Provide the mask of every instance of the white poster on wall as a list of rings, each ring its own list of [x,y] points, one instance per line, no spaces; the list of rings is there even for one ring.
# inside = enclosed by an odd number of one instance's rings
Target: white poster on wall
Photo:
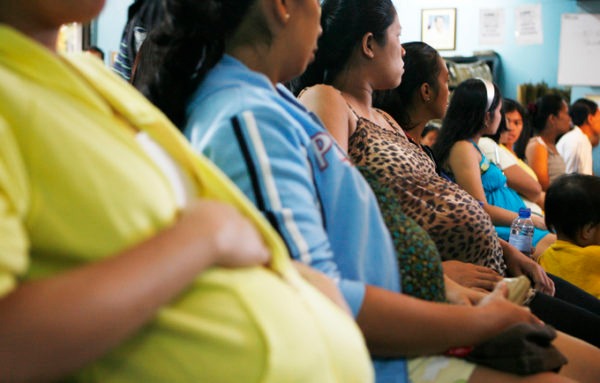
[[[505,20],[505,14],[503,9],[480,9],[479,32],[479,45],[499,45],[504,44],[504,39],[506,27]]]
[[[541,4],[533,4],[529,5],[524,5],[515,8],[515,33],[516,43],[520,45],[524,45],[543,44],[542,6]]]
[[[561,25],[558,66],[558,83],[562,85],[585,86],[600,86],[600,72],[598,69],[598,63],[600,59],[600,14],[589,14],[565,14],[561,15]]]

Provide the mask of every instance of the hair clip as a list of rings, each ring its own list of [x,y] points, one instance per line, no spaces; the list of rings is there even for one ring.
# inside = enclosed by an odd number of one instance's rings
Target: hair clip
[[[489,81],[485,79],[478,77],[477,79],[481,81],[484,85],[486,89],[487,100],[486,111],[490,109],[493,102],[495,96],[495,92],[494,85]]]

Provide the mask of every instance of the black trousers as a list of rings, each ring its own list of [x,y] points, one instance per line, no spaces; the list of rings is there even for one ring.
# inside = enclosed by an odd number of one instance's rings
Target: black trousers
[[[561,278],[548,274],[548,276],[554,281],[556,293],[554,297],[538,292],[530,303],[529,307],[534,314],[546,323],[565,333],[585,341],[600,348],[600,300]]]

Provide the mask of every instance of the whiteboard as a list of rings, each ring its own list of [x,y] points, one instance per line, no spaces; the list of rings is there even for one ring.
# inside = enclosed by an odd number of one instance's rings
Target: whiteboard
[[[558,78],[558,84],[563,85],[572,85],[595,86],[600,85],[600,14],[563,14],[561,18],[560,44],[559,53]]]

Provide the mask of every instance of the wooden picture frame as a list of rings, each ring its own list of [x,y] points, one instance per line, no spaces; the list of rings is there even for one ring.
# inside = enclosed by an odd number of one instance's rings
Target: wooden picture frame
[[[422,9],[421,40],[436,49],[441,51],[456,50],[456,8],[439,8],[437,9]]]

